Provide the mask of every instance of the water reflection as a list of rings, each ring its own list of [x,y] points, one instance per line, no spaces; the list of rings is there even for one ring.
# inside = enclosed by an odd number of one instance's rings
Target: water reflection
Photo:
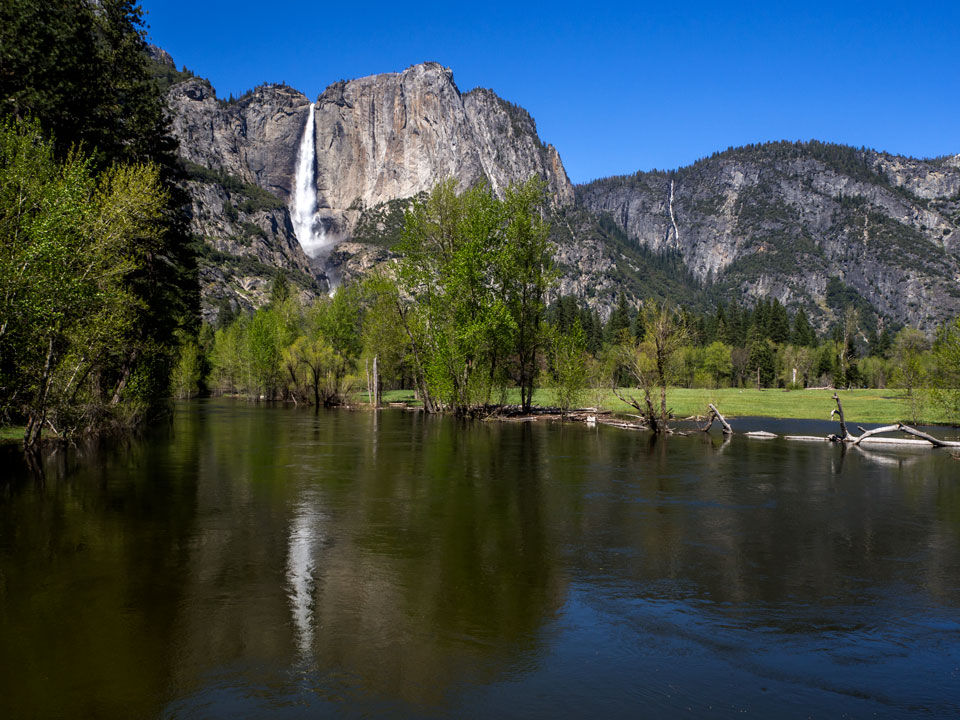
[[[666,439],[604,427],[464,423],[403,412],[313,412],[224,402],[183,405],[172,428],[126,446],[60,454],[45,461],[46,483],[36,483],[11,455],[7,481],[0,484],[0,702],[0,716],[203,717],[337,715],[457,716],[590,714],[636,716],[638,706],[658,717],[723,707],[722,714],[895,716],[917,711],[949,717],[958,708],[952,688],[960,681],[960,492],[953,459],[940,453],[882,454],[867,449],[694,434]]]
[[[315,572],[324,536],[322,529],[323,520],[318,501],[314,493],[306,491],[296,506],[290,528],[287,573],[291,611],[295,633],[295,639],[302,662],[308,665],[311,660],[314,641],[314,610]]]

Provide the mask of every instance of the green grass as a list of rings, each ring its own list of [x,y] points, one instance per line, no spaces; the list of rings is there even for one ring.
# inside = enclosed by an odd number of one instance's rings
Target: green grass
[[[15,443],[22,442],[25,430],[25,426],[0,426],[0,444]]]
[[[668,390],[668,405],[677,417],[706,414],[708,404],[712,402],[725,417],[760,416],[779,418],[814,419],[830,420],[830,411],[836,407],[832,397],[834,390],[800,390],[788,391],[773,389],[762,390],[729,388],[716,390],[675,388]],[[909,414],[901,392],[893,390],[846,390],[838,393],[844,408],[845,415],[851,423],[892,423],[905,419]],[[601,402],[602,407],[616,411],[629,411],[629,407],[614,396],[612,391],[604,391]],[[929,418],[932,422],[938,418]]]
[[[776,389],[763,390],[730,388],[716,390],[672,388],[668,390],[668,404],[677,418],[706,414],[708,403],[713,403],[728,419],[740,416],[761,416],[777,418],[814,419],[830,420],[830,410],[835,408],[832,390],[800,390],[788,391]],[[898,421],[910,421],[909,406],[902,390],[890,389],[839,390],[846,417],[853,427],[858,423],[894,423]],[[632,408],[618,399],[611,390],[603,389],[585,392],[582,404],[619,412],[633,412]],[[413,390],[394,390],[383,392],[384,402],[414,402]],[[927,405],[921,422],[949,424],[949,419],[934,407]],[[535,391],[534,404],[541,406],[552,406],[556,404],[552,389],[546,388]],[[510,391],[509,402],[519,402],[519,391]],[[641,398],[640,391],[624,389],[623,394]],[[366,401],[366,393],[359,393],[357,399],[361,402]]]

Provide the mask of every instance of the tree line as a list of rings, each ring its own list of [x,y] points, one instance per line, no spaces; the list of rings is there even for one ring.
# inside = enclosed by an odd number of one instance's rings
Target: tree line
[[[0,6],[0,423],[25,426],[24,446],[35,449],[44,434],[65,438],[92,431],[129,427],[161,410],[169,396],[170,371],[178,358],[180,339],[197,332],[199,295],[194,254],[187,231],[181,177],[163,98],[148,65],[141,9],[131,0],[49,0],[6,0]]]
[[[198,342],[187,345],[175,378],[178,393],[187,396],[205,391],[328,405],[347,402],[353,392],[365,390],[377,399],[382,389],[414,388],[425,409],[473,416],[513,402],[529,412],[536,387],[550,387],[553,401],[565,412],[582,401],[589,387],[640,387],[641,397],[618,393],[648,420],[667,422],[667,386],[715,388],[898,387],[905,389],[915,415],[930,398],[957,406],[959,327],[946,325],[932,341],[911,327],[894,332],[865,322],[851,305],[831,330],[819,335],[802,308],[792,313],[776,299],[762,299],[750,308],[731,302],[699,315],[661,298],[631,303],[623,293],[607,318],[574,296],[558,296],[548,225],[544,219],[548,198],[541,180],[509,186],[500,200],[483,184],[458,195],[454,180],[438,184],[429,195],[415,200],[406,214],[395,265],[305,306],[292,296],[282,273],[275,280],[269,304],[251,315],[221,315],[218,328],[205,326]]]

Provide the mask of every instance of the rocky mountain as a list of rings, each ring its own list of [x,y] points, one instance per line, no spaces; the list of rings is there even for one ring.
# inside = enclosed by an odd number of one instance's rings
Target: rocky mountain
[[[313,127],[307,128],[312,103],[305,95],[285,85],[263,85],[236,99],[220,100],[208,81],[176,68],[168,54],[152,49],[157,75],[166,90],[191,195],[193,230],[198,239],[205,316],[210,320],[224,303],[250,308],[265,302],[274,275],[280,268],[306,298],[328,290],[332,277],[350,281],[389,258],[410,200],[444,178],[455,177],[463,188],[484,180],[496,190],[535,174],[546,180],[555,199],[552,219],[563,293],[576,295],[605,313],[622,291],[636,300],[653,294],[705,307],[721,299],[753,300],[772,295],[788,306],[803,307],[825,328],[851,303],[869,314],[927,329],[960,312],[960,157],[918,160],[823,143],[775,143],[728,150],[679,170],[606,178],[573,189],[556,149],[539,138],[534,120],[526,111],[483,88],[461,94],[450,70],[434,63],[330,85],[313,104]],[[316,192],[315,226],[324,243],[322,252],[308,258],[297,239],[291,219],[299,152],[306,131],[315,155],[310,181]]]
[[[930,160],[918,160],[817,142],[797,143],[780,142],[729,150],[672,172],[646,172],[600,180],[577,187],[578,201],[588,210],[609,215],[633,243],[658,251],[678,252],[687,268],[714,298],[727,297],[751,301],[762,296],[774,296],[786,305],[812,308],[822,325],[835,320],[839,302],[855,302],[897,323],[929,329],[946,318],[960,315],[960,156]]]
[[[378,220],[387,208],[401,211],[410,198],[429,190],[438,180],[453,176],[463,188],[485,180],[496,191],[536,174],[546,180],[558,207],[571,204],[575,195],[556,149],[540,141],[533,118],[524,110],[481,88],[462,95],[450,70],[435,63],[423,63],[404,71],[333,83],[316,99],[314,132],[317,225],[329,248],[318,257],[308,258],[296,240],[290,214],[300,144],[308,122],[310,99],[285,85],[263,85],[235,100],[222,101],[206,79],[191,77],[172,85],[166,93],[182,158],[188,170],[194,232],[202,240],[204,313],[210,318],[224,299],[246,307],[262,304],[276,267],[285,269],[305,294],[325,290],[329,275],[352,277],[386,256]],[[357,227],[377,236],[367,243],[352,242]],[[169,67],[169,57],[155,53],[155,61]]]

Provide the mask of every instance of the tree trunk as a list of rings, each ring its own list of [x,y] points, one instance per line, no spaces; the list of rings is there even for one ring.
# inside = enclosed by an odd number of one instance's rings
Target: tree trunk
[[[955,447],[960,446],[960,443],[943,441],[921,431],[920,431],[901,423],[898,426],[899,430],[905,433],[921,438],[930,442],[936,447]]]
[[[379,408],[381,404],[381,389],[379,370],[379,356],[375,355],[373,362],[373,374],[372,379],[374,396],[373,400],[374,408]]]
[[[368,394],[368,404],[373,405],[373,396],[372,391],[371,378],[369,366],[369,360],[365,358],[365,372],[366,382]]]
[[[733,434],[732,428],[722,415],[712,403],[708,405],[711,411],[708,424],[701,430],[705,432],[710,430],[715,419],[720,421],[723,429],[723,434],[728,435]]]
[[[839,396],[834,392],[833,398],[836,402],[838,406],[836,410],[831,411],[831,418],[835,412],[838,415],[842,433],[840,439],[845,442],[850,441],[854,439],[849,432],[846,425],[842,405]]]

